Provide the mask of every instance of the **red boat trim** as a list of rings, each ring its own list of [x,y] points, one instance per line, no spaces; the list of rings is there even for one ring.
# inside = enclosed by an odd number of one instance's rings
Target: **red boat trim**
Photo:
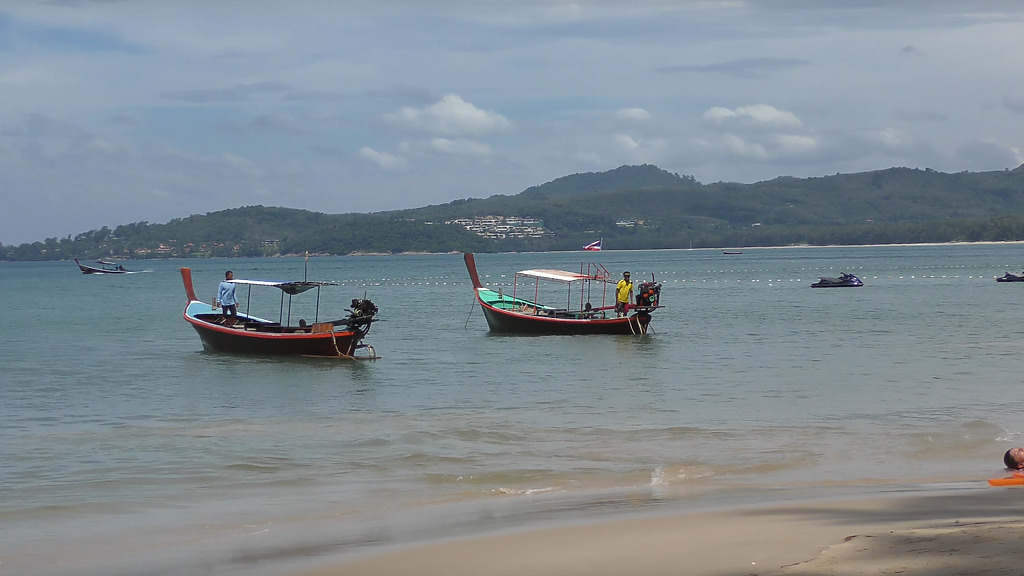
[[[470,253],[464,253],[464,259],[470,275],[473,286],[478,289],[483,287],[480,281],[475,262],[474,254]]]

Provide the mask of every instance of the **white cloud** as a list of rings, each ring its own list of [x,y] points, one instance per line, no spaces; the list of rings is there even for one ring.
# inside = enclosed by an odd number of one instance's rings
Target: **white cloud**
[[[250,175],[257,175],[262,172],[254,161],[237,155],[225,153],[221,157],[224,164],[234,170],[243,173]]]
[[[401,157],[383,152],[379,152],[369,147],[362,147],[357,155],[361,158],[366,159],[376,164],[381,168],[387,170],[403,170],[406,166],[406,161]]]
[[[430,146],[434,151],[446,154],[465,156],[485,157],[491,154],[491,149],[488,145],[470,140],[461,139],[435,138],[430,141]]]
[[[796,115],[790,112],[781,110],[766,104],[758,104],[747,106],[742,106],[732,109],[721,107],[715,107],[708,110],[703,116],[704,121],[710,125],[731,128],[743,128],[747,129],[760,128],[775,130],[800,128],[803,124]]]
[[[641,138],[619,133],[613,136],[615,153],[610,156],[617,159],[621,163],[650,163],[657,164],[663,160],[667,142],[660,138]]]
[[[423,108],[404,107],[397,112],[385,116],[386,120],[400,127],[447,136],[476,135],[511,129],[512,123],[500,114],[478,108],[472,104],[464,101],[459,95],[449,94],[434,104]]]
[[[0,205],[0,242],[22,242],[140,220],[158,222],[185,215],[180,198],[200,200],[205,210],[237,207],[260,192],[287,206],[333,212],[388,210],[441,203],[472,195],[511,194],[574,172],[608,170],[625,163],[647,162],[705,181],[755,182],[783,175],[815,176],[909,165],[953,172],[1020,165],[1024,142],[1019,121],[1024,113],[1024,76],[1014,74],[1024,50],[1024,2],[1005,0],[985,2],[984,14],[966,14],[962,2],[933,0],[923,12],[915,3],[875,2],[854,8],[839,2],[800,0],[800,10],[772,0],[634,0],[469,0],[285,3],[253,0],[244,13],[199,0],[155,2],[68,1],[4,3],[0,76]],[[23,201],[35,197],[54,199],[44,211]],[[80,198],[86,194],[96,209],[84,209]]]
[[[635,150],[640,148],[640,143],[631,136],[623,134],[618,134],[614,136],[614,140],[620,148],[627,150]]]
[[[769,156],[768,152],[763,144],[748,141],[741,137],[734,134],[726,134],[721,141],[723,148],[738,157],[759,160],[766,160]]]
[[[802,154],[812,152],[817,149],[819,144],[818,139],[810,136],[787,134],[781,134],[777,138],[780,148],[784,153],[791,154],[795,153]]]
[[[433,156],[435,159],[439,157],[469,157],[482,158],[492,155],[493,151],[489,145],[471,139],[459,138],[454,139],[438,137],[424,140],[411,140],[401,142],[398,146],[399,150],[411,157],[420,157]]]
[[[652,115],[646,110],[642,108],[625,108],[618,111],[617,114],[620,118],[634,120],[646,121],[651,119]]]
[[[868,132],[866,138],[888,148],[893,149],[899,149],[908,145],[906,135],[899,130],[892,128],[886,128]]]

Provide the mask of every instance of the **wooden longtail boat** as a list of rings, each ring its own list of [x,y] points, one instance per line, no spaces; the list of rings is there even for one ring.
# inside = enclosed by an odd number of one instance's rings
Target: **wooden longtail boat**
[[[190,268],[180,268],[181,274],[188,302],[182,316],[198,332],[204,348],[209,351],[263,355],[296,355],[322,357],[355,358],[357,349],[365,349],[368,354],[361,354],[359,358],[375,358],[376,354],[372,347],[361,342],[376,319],[377,308],[369,299],[354,299],[348,316],[339,320],[322,322],[318,320],[320,287],[338,285],[333,282],[307,281],[275,282],[252,280],[231,280],[237,285],[248,286],[250,299],[252,286],[277,288],[282,291],[280,318],[276,321],[261,318],[239,311],[234,325],[225,324],[220,309],[199,300],[194,291]],[[312,324],[299,319],[298,325],[291,325],[291,297],[313,289],[317,290],[317,312]],[[284,295],[288,295],[288,313],[286,321]]]
[[[627,315],[618,317],[615,311],[615,283],[610,280],[610,275],[604,267],[596,264],[581,265],[580,273],[552,270],[527,270],[515,273],[511,295],[484,287],[480,280],[473,254],[467,253],[463,256],[479,303],[491,332],[522,334],[646,334],[651,320],[651,313],[659,307],[661,284],[653,281],[639,283],[635,297],[636,305],[630,305]],[[567,285],[567,296],[565,308],[536,303],[541,282]],[[532,300],[522,297],[523,292],[531,294]],[[593,305],[594,299],[599,299],[598,306]]]
[[[100,266],[93,266],[80,263],[78,259],[74,259],[83,274],[127,274],[135,271],[125,269],[122,265],[101,260],[96,261]]]

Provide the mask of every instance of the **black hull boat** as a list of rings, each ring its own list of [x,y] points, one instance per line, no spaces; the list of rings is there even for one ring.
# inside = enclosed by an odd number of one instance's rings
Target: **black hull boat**
[[[290,355],[335,358],[376,358],[374,348],[361,342],[376,319],[377,308],[369,299],[354,299],[348,317],[339,320],[322,322],[315,318],[311,324],[299,319],[297,326],[291,324],[291,297],[311,289],[317,289],[317,313],[319,313],[319,288],[337,284],[332,282],[295,281],[291,282],[274,282],[250,280],[231,280],[235,284],[249,287],[251,297],[251,286],[273,287],[282,290],[280,319],[276,321],[261,318],[239,311],[234,324],[227,324],[219,309],[199,300],[194,291],[190,268],[181,268],[181,274],[188,301],[182,316],[197,332],[206,351],[262,355]],[[288,315],[286,320],[283,294],[287,294]],[[366,351],[357,357],[357,351],[362,349]]]
[[[614,304],[614,284],[609,279],[608,271],[599,265],[589,264],[578,273],[553,270],[527,270],[516,273],[511,295],[484,287],[480,280],[473,253],[465,253],[464,258],[474,288],[474,292],[491,332],[509,334],[550,335],[579,335],[602,334],[637,335],[646,334],[652,318],[651,314],[659,305],[661,284],[653,281],[639,283],[634,298],[635,304],[630,306],[626,315],[617,316]],[[568,293],[564,308],[546,305],[520,297],[516,290],[534,295],[540,291],[540,281],[567,287]],[[599,306],[591,306],[590,298],[594,298]]]
[[[856,276],[848,273],[843,273],[838,277],[821,277],[818,282],[811,284],[811,287],[818,288],[848,287],[859,287],[863,286],[863,282]]]
[[[1003,277],[997,277],[996,280],[998,282],[1024,282],[1024,275],[1018,275],[1012,274],[1007,272]]]

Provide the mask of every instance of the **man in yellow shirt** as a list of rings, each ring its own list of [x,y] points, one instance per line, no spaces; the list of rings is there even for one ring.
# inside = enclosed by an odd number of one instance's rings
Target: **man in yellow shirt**
[[[630,279],[630,273],[626,270],[623,274],[623,279],[618,282],[616,288],[616,304],[615,306],[618,317],[628,314],[628,305],[632,302],[633,296],[633,285]]]

